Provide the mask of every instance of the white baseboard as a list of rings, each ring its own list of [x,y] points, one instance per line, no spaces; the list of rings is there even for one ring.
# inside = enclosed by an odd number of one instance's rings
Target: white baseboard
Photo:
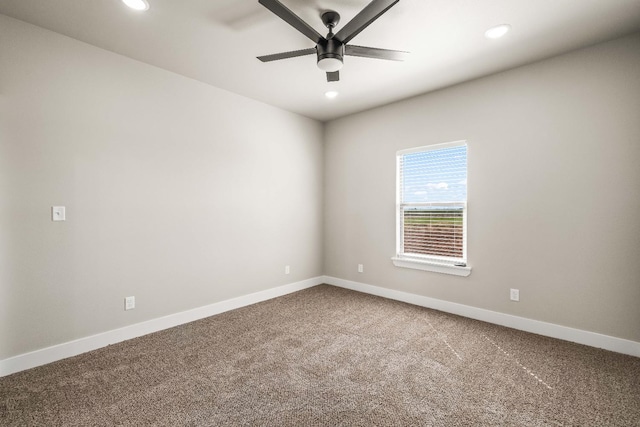
[[[530,319],[460,304],[409,293],[328,276],[324,276],[324,283],[361,292],[404,302],[495,324],[541,335],[604,349],[633,356],[640,357],[640,342],[633,341],[601,334]]]
[[[516,329],[634,356],[640,357],[640,343],[587,331],[562,326],[427,297],[409,293],[328,276],[320,276],[197,308],[86,337],[23,354],[0,361],[0,377],[77,355],[113,344],[246,306],[312,287],[323,283],[438,310]]]
[[[0,377],[77,355],[113,344],[218,314],[235,309],[271,299],[321,284],[325,277],[316,277],[227,300],[190,310],[173,314],[75,340],[30,352],[6,359],[0,361]]]

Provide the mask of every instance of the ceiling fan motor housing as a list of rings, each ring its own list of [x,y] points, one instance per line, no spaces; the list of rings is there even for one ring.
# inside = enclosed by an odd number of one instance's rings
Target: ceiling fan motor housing
[[[318,67],[326,71],[336,71],[342,66],[345,48],[343,43],[332,38],[330,39],[321,41],[317,46],[317,51]]]

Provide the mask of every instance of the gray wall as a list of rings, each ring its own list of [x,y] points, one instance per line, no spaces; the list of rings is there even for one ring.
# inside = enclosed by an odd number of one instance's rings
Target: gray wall
[[[0,360],[32,350],[308,278],[322,275],[322,217],[323,129],[319,123],[111,53],[0,15]],[[67,222],[50,221],[51,205],[66,205]],[[124,296],[135,295],[138,308],[124,312]],[[291,265],[291,275],[284,276],[284,265]]]
[[[328,123],[325,146],[325,274],[332,276],[623,338],[640,342],[640,58],[640,35],[631,36]],[[469,264],[474,268],[467,278],[394,267],[390,259],[395,253],[395,156],[396,150],[463,139],[468,141]],[[520,288],[520,303],[509,302],[509,288]],[[365,273],[357,274],[357,263],[364,263]]]

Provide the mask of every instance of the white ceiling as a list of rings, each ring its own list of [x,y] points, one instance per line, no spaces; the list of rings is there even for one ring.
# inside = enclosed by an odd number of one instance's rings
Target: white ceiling
[[[314,55],[266,63],[259,62],[255,56],[314,47],[312,42],[254,0],[149,0],[150,9],[142,13],[130,10],[119,0],[0,0],[0,13],[37,25],[85,42],[266,103],[313,118],[324,121],[521,65],[640,30],[640,0],[401,0],[353,40],[352,44],[407,51],[411,52],[406,61],[398,62],[346,56],[340,82],[328,83],[323,72],[316,67]],[[318,16],[322,10],[332,9],[338,11],[342,17],[338,30],[361,10],[370,0],[280,0],[323,35],[327,32]],[[488,28],[503,23],[511,24],[513,30],[501,40],[487,40],[483,35]],[[334,100],[325,99],[324,94],[329,89],[339,90],[340,95]]]

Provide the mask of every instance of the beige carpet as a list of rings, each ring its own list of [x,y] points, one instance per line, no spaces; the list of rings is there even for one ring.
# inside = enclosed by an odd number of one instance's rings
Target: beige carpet
[[[140,426],[147,425],[180,426],[526,426],[640,426],[640,359],[538,336],[338,288],[324,285],[112,346],[0,379],[0,426]]]

